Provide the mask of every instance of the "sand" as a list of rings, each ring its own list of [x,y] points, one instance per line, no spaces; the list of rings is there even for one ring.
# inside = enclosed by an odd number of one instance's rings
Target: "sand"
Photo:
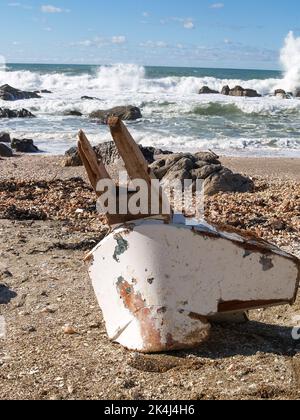
[[[0,399],[187,399],[191,400],[212,399],[300,399],[300,342],[292,339],[293,318],[300,314],[300,296],[293,307],[287,306],[251,312],[249,323],[241,325],[214,325],[210,341],[197,350],[150,356],[134,354],[108,341],[102,317],[91,287],[83,257],[105,234],[106,230],[94,211],[94,197],[89,187],[73,177],[85,177],[83,168],[62,168],[62,157],[22,156],[0,162],[0,285],[0,315],[4,316],[7,324],[7,339],[0,339]],[[254,194],[220,194],[207,202],[207,216],[212,219],[249,229],[300,257],[300,159],[223,158],[222,162],[232,169],[253,176],[257,187]],[[17,220],[13,212],[3,220],[4,214],[9,206],[15,206],[30,218],[34,213],[37,220]],[[85,209],[82,215],[75,214],[78,208]]]

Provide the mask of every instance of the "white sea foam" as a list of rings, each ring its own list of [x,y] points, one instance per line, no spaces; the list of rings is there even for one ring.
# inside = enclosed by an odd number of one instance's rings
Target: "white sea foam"
[[[271,95],[277,87],[290,90],[297,85],[297,60],[295,59],[291,73],[287,71],[283,80],[273,78],[264,80],[255,79],[246,81],[238,79],[221,79],[213,77],[175,77],[147,78],[145,69],[141,66],[126,64],[99,67],[93,74],[43,73],[28,71],[6,71],[0,67],[0,85],[7,83],[22,90],[36,90],[49,89],[53,94],[43,94],[41,99],[35,99],[13,102],[0,101],[0,107],[15,108],[27,108],[39,118],[31,120],[20,120],[0,121],[0,131],[7,129],[16,137],[32,137],[41,149],[53,153],[62,153],[76,142],[76,131],[82,127],[88,134],[94,144],[110,139],[107,128],[92,124],[87,118],[88,114],[96,110],[130,104],[141,107],[144,119],[140,122],[132,123],[130,129],[139,143],[174,150],[196,150],[200,148],[209,148],[226,152],[236,150],[243,154],[245,150],[258,151],[269,150],[273,153],[283,150],[300,150],[300,140],[298,136],[300,124],[300,99],[285,100],[269,96],[261,98],[238,98],[219,95],[198,95],[199,89],[204,85],[219,91],[227,84],[231,87],[238,85],[256,90],[264,95]],[[84,114],[84,118],[64,117],[65,112],[77,110]],[[291,34],[286,42],[286,49],[284,54],[288,55],[292,44],[299,45]],[[80,100],[83,95],[96,97],[100,100]],[[288,70],[287,60],[284,61]]]
[[[0,85],[7,83],[17,88],[25,90],[38,90],[45,89],[52,90],[56,92],[86,92],[95,91],[103,95],[103,93],[136,92],[140,92],[152,94],[166,94],[183,95],[197,93],[203,85],[208,85],[213,89],[221,91],[222,87],[228,84],[231,88],[237,85],[242,85],[246,88],[257,89],[261,94],[265,95],[273,92],[280,83],[278,79],[255,80],[244,81],[240,79],[220,79],[212,77],[166,77],[158,79],[149,79],[145,77],[145,69],[139,66],[130,64],[119,64],[111,66],[103,66],[93,75],[88,74],[72,75],[61,73],[57,73],[41,74],[36,72],[26,71],[0,71]]]
[[[282,87],[288,91],[295,93],[300,89],[300,37],[295,37],[291,31],[285,39],[285,44],[281,52],[281,61],[283,68],[285,72],[285,76],[282,82]]]

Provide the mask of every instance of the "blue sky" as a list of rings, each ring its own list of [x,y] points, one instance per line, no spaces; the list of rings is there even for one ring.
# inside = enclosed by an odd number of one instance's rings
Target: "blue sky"
[[[288,32],[293,30],[297,36],[300,32],[300,0],[221,0],[216,2],[207,0],[117,0],[57,0],[53,1],[21,0],[0,0],[1,31],[0,44],[0,55],[4,56],[7,62],[106,64],[118,62],[126,62],[149,65],[215,67],[275,69],[279,67],[278,53]]]

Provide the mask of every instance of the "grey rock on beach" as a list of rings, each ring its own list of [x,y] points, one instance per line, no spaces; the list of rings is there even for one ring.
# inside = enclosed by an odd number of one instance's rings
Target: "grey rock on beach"
[[[34,145],[33,140],[29,139],[13,139],[11,145],[11,146],[15,151],[21,153],[36,153],[40,152],[37,146]]]
[[[11,148],[6,144],[2,143],[0,143],[0,155],[1,157],[5,157],[8,158],[13,156],[13,152]]]
[[[204,190],[206,195],[214,195],[220,192],[251,192],[254,188],[254,184],[252,180],[239,174],[235,174],[228,169],[223,167],[217,155],[212,152],[200,152],[195,154],[183,153],[166,156],[154,162],[151,166],[157,178],[164,183],[170,182],[177,180],[183,181],[190,178],[195,184],[196,180],[204,180]]]
[[[0,143],[11,143],[11,138],[9,133],[5,132],[0,132]]]
[[[132,105],[128,106],[121,106],[112,108],[108,110],[99,110],[91,113],[89,116],[92,119],[98,120],[101,124],[106,124],[109,117],[111,116],[115,116],[120,118],[125,121],[133,121],[142,118],[141,110],[137,107],[131,106]]]
[[[194,154],[188,153],[180,153],[176,154],[151,147],[144,147],[140,145],[139,147],[154,173],[157,178],[164,183],[171,182],[175,180],[179,180],[183,182],[186,179],[190,179],[195,183],[197,179],[203,180],[206,195],[213,195],[222,192],[251,192],[254,188],[254,183],[250,178],[237,174],[222,166],[218,156],[214,153],[210,151],[204,152],[199,152]],[[114,142],[107,142],[94,147],[97,157],[102,159],[105,165],[117,164],[120,160],[120,156]],[[64,166],[82,166],[77,147],[73,147],[66,152]]]
[[[0,87],[0,99],[4,100],[5,101],[12,101],[28,99],[37,98],[42,98],[35,92],[30,92],[24,91],[14,88],[7,84]]]

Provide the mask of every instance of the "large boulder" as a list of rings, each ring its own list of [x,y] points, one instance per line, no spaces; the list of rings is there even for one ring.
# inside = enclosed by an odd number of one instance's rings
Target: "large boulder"
[[[36,153],[40,152],[37,146],[34,145],[33,140],[29,139],[13,139],[11,145],[12,148],[16,150],[16,152],[23,153]]]
[[[281,89],[277,89],[276,91],[275,89],[274,96],[282,99],[288,99],[288,95],[285,90]]]
[[[11,148],[6,144],[2,143],[0,143],[0,157],[6,157],[8,158],[13,156],[13,152]]]
[[[221,93],[224,95],[228,96],[241,97],[253,97],[251,98],[257,97],[261,97],[261,96],[256,90],[250,89],[244,89],[243,87],[239,86],[237,86],[232,89],[229,88],[229,86],[224,86]]]
[[[110,141],[108,142],[102,143],[94,147],[97,157],[103,160],[104,164],[109,165],[117,162],[120,160],[120,156],[114,142]],[[67,167],[73,167],[82,166],[82,162],[79,155],[77,147],[72,147],[65,153],[65,157],[63,165]],[[147,147],[139,146],[145,158],[150,165],[155,161],[158,156],[165,154],[169,154],[172,153],[168,151],[164,151],[151,147]]]
[[[5,132],[0,132],[0,143],[11,143],[11,138],[9,133]]]
[[[91,113],[89,117],[92,119],[98,120],[102,124],[106,124],[108,119],[110,116],[114,116],[118,117],[123,120],[127,121],[132,120],[136,120],[142,118],[141,110],[137,107],[131,106],[122,106],[118,107],[115,107],[108,110],[99,110]]]
[[[248,177],[239,174],[235,174],[230,170],[226,168],[222,168],[221,170],[217,172],[212,174],[205,180],[204,184],[204,188],[205,194],[211,196],[221,192],[237,192],[241,193],[252,192],[254,189],[254,184],[252,180]]]
[[[204,86],[199,90],[199,94],[219,94],[219,92],[215,90],[210,89],[208,86]]]
[[[4,108],[0,108],[0,118],[10,118],[8,119],[17,118],[35,118],[35,116],[29,111],[25,109],[17,110],[13,110]]]
[[[24,91],[14,88],[7,84],[0,87],[0,99],[7,101],[12,101],[28,99],[37,98],[42,98],[35,92],[30,92]]]
[[[253,181],[249,178],[232,172],[222,166],[218,156],[211,152],[200,152],[195,154],[183,153],[166,156],[154,162],[151,166],[157,178],[165,184],[180,180],[184,187],[184,180],[190,179],[196,187],[196,180],[202,180],[205,194],[212,195],[222,192],[246,192],[253,191],[254,185]]]
[[[300,88],[298,91],[297,89],[295,96],[296,98],[300,98]]]
[[[227,85],[223,87],[221,93],[222,95],[229,96],[230,90],[229,86]]]

